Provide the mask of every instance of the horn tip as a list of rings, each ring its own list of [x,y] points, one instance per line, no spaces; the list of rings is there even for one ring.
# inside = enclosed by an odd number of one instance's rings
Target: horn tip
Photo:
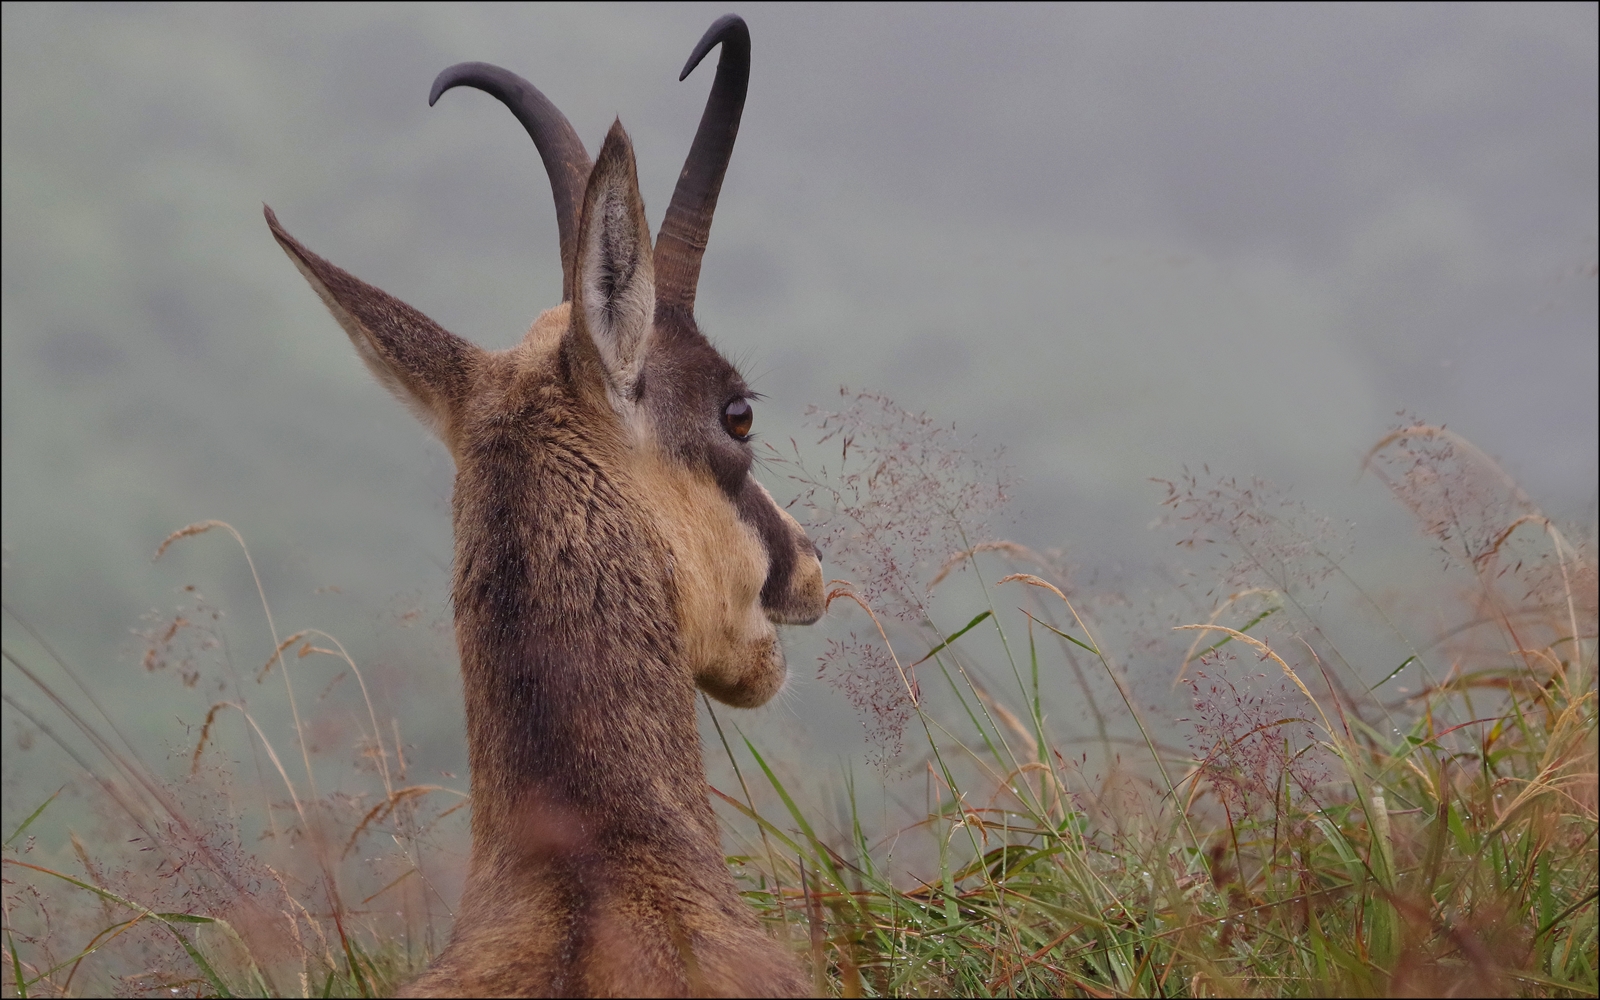
[[[457,86],[464,85],[482,86],[475,78],[491,75],[493,71],[498,71],[498,67],[478,62],[465,62],[450,66],[437,75],[431,87],[428,103],[431,108],[443,93]]]
[[[452,78],[452,72],[456,67],[451,67],[438,75],[432,83],[428,99],[428,107],[433,107],[442,94],[453,86],[455,82]]]
[[[744,46],[748,52],[749,40],[748,26],[741,16],[730,13],[718,18],[705,33],[695,47],[679,77],[680,82],[686,79],[711,50],[718,44],[726,40],[733,41],[741,36]]]

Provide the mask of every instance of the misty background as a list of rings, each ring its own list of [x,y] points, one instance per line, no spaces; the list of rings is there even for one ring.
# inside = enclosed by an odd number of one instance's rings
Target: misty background
[[[812,447],[805,407],[837,405],[840,385],[878,390],[1005,453],[1020,485],[996,532],[1039,550],[1060,549],[1080,579],[1130,582],[1172,557],[1156,483],[1190,468],[1265,478],[1359,532],[1352,566],[1383,584],[1432,556],[1359,459],[1405,411],[1450,427],[1494,455],[1552,517],[1592,525],[1597,478],[1597,9],[1593,4],[1481,6],[743,6],[754,42],[750,94],[706,257],[697,305],[702,326],[762,391],[755,428],[767,441]],[[3,16],[3,599],[77,668],[137,743],[183,752],[209,696],[143,670],[138,636],[198,591],[223,612],[228,655],[253,673],[273,648],[246,565],[221,532],[184,540],[152,564],[161,539],[188,522],[225,519],[247,539],[282,634],[315,625],[343,639],[429,772],[466,769],[448,601],[451,462],[442,447],[369,377],[338,327],[266,231],[263,201],[305,245],[485,347],[509,347],[560,294],[555,219],[540,161],[520,125],[488,95],[459,89],[426,106],[433,76],[460,60],[500,63],[545,90],[593,151],[615,116],[633,135],[652,230],[658,225],[701,112],[716,60],[676,82],[689,49],[726,6],[98,6],[5,4]],[[815,676],[825,625],[788,637],[794,685],[779,705],[736,717],[745,730],[831,762],[860,752],[861,727],[848,702]],[[7,709],[7,815],[67,777],[66,761],[12,753],[27,726]],[[8,615],[6,646],[46,659]],[[7,667],[5,691],[34,706],[42,700]],[[305,661],[312,691],[336,668]],[[783,499],[795,489],[773,470],[765,481]]]

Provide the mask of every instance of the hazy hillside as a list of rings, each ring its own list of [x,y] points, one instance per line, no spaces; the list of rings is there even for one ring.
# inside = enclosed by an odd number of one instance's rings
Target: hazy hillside
[[[1372,481],[1354,483],[1359,458],[1402,408],[1450,426],[1497,456],[1550,513],[1592,523],[1596,496],[1596,7],[1519,5],[1499,8],[754,8],[751,95],[707,256],[699,301],[703,324],[764,391],[756,428],[774,443],[799,438],[806,404],[831,404],[841,384],[875,388],[1005,450],[1021,482],[1010,535],[1035,548],[1062,547],[1084,575],[1129,576],[1164,557],[1157,478],[1194,465],[1273,479],[1338,518],[1370,521],[1368,538],[1400,537],[1410,526]],[[462,767],[448,610],[450,460],[362,370],[347,341],[266,232],[263,201],[309,246],[483,345],[508,346],[559,293],[554,220],[537,156],[504,107],[472,91],[425,104],[434,74],[459,60],[500,62],[546,89],[593,147],[616,115],[634,135],[652,224],[658,223],[710,85],[709,65],[679,84],[681,61],[721,7],[218,7],[5,5],[3,12],[3,523],[5,600],[62,650],[153,747],[179,742],[205,712],[205,693],[145,678],[132,629],[152,606],[169,615],[191,582],[227,611],[226,637],[240,672],[258,670],[272,646],[237,551],[215,533],[148,561],[165,534],[192,520],[227,519],[250,543],[283,634],[315,623],[343,637],[436,769]],[[859,730],[844,699],[815,680],[816,634],[795,638],[796,695],[752,722],[836,754]],[[7,815],[19,790],[54,775],[7,775]],[[1383,545],[1356,554],[1381,568]]]

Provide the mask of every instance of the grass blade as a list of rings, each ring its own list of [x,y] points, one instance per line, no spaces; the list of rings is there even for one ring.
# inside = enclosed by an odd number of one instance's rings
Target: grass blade
[[[971,621],[933,648],[919,660],[909,666],[914,667],[930,659],[982,622],[992,616],[992,612],[986,610],[974,617]]]
[[[4,842],[6,846],[11,846],[62,792],[66,786],[63,786],[41,803],[17,828]]]

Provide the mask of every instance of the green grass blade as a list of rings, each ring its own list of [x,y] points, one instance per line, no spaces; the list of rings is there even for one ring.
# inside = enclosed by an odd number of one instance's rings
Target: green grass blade
[[[1392,671],[1370,687],[1368,692],[1375,691],[1384,684],[1398,675],[1409,665],[1420,658],[1416,654],[1412,654],[1405,659]]]
[[[794,852],[802,851],[800,845],[790,837],[785,832],[745,804],[721,792],[713,787],[711,790],[719,799],[759,825],[761,829],[772,835],[783,846]]]
[[[53,876],[110,901],[132,909],[144,916],[159,921],[175,936],[219,996],[234,996],[204,956],[175,925],[180,923],[228,925],[218,918],[182,913],[160,913],[110,891],[54,870],[7,857],[6,863]],[[239,940],[237,934],[228,926],[228,930],[235,940]]]
[[[1027,616],[1033,621],[1062,638],[1071,642],[1097,657],[1101,655],[1099,650],[1039,619],[1034,618],[1031,614]]]
[[[812,855],[820,866],[825,870],[835,887],[859,909],[859,904],[854,903],[855,898],[835,864],[831,852],[816,834],[791,796],[751,741],[741,732],[741,738],[798,826],[812,847]],[[861,916],[864,920],[867,915],[861,912]]]
[[[962,636],[982,622],[992,616],[992,612],[987,610],[977,615],[966,625],[951,635],[910,666],[914,667],[926,661],[942,651]]]
[[[7,846],[11,846],[59,795],[64,790],[65,785],[54,793],[37,807],[17,828],[3,843]]]
[[[183,934],[169,925],[169,929],[178,940],[191,959],[197,966],[219,996],[231,998],[234,994],[229,990],[211,964],[195,945]]]
[[[5,929],[5,935],[13,970],[15,988],[18,998],[24,998],[28,996],[27,985],[21,967],[20,957],[16,947],[9,920]]]

